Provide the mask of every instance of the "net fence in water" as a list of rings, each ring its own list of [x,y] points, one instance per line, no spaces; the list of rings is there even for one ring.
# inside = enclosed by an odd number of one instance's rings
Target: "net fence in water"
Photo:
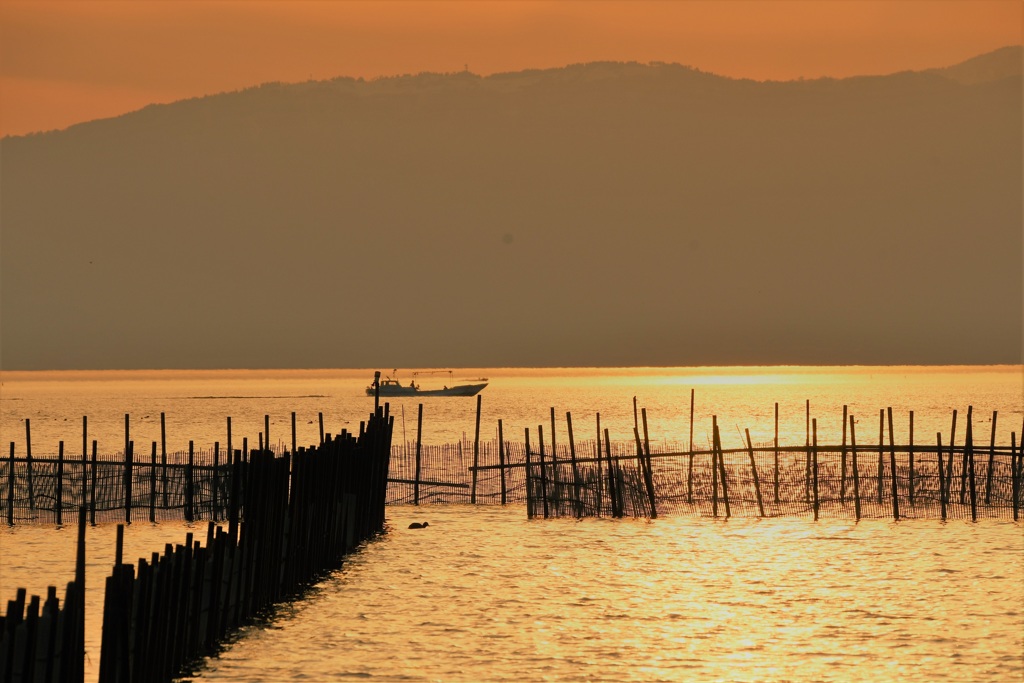
[[[523,504],[532,516],[624,516],[687,515],[738,517],[802,515],[841,518],[1017,518],[1024,507],[1024,458],[1016,445],[967,447],[867,445],[776,447],[771,443],[757,443],[746,449],[689,450],[669,441],[638,448],[637,443],[584,441],[552,447],[497,439],[475,443],[471,439],[451,444],[423,445],[402,444],[392,446],[387,497],[388,505]],[[200,450],[163,456],[125,459],[123,452],[89,459],[46,457],[0,459],[0,499],[7,522],[70,522],[79,506],[85,505],[95,521],[186,519],[224,519],[229,508],[232,469],[226,453]]]

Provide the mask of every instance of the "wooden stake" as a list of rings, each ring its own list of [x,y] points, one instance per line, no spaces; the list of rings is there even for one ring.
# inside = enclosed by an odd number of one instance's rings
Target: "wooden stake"
[[[541,491],[543,505],[544,519],[549,518],[549,508],[547,486],[547,478],[545,470],[544,448],[543,429],[543,425],[538,425],[538,430],[539,450],[538,454],[540,467]]]
[[[812,422],[812,427],[813,431],[812,436],[812,455],[813,485],[813,510],[814,520],[817,521],[819,517],[818,458],[817,443],[817,437],[816,418]]]
[[[567,411],[566,415],[571,464],[573,475],[574,501],[574,505],[577,518],[582,517],[584,512],[583,503],[581,496],[581,483],[577,461],[572,423],[571,413]]]
[[[847,427],[848,405],[843,405],[842,432],[841,459],[841,473],[840,500],[841,504],[845,504],[846,490],[847,451]]]
[[[855,517],[858,522],[861,517],[861,512],[859,482],[858,457],[855,433],[855,416],[849,415],[850,438],[852,461],[852,469],[854,492]]]
[[[910,505],[914,506],[915,472],[914,423],[914,411],[909,411],[909,443],[908,452],[909,468],[908,491],[908,500]]]
[[[55,487],[55,507],[54,505],[55,521],[57,526],[62,526],[63,490],[64,454],[64,442],[60,440],[59,444],[58,457]]]
[[[417,431],[417,435],[415,459],[414,496],[414,505],[419,505],[419,494],[421,475],[421,443],[422,429],[423,405],[421,402],[418,406]]]
[[[30,421],[27,417],[25,421],[26,433],[26,473],[28,494],[29,506],[33,512],[35,509],[35,502],[32,471],[31,438]]]
[[[752,475],[760,518],[765,516],[764,509],[760,487],[758,473],[753,451],[751,438],[749,433],[749,429],[745,429],[748,451],[751,467]]]
[[[500,486],[501,492],[501,504],[506,506],[507,500],[506,476],[505,465],[505,447],[503,435],[503,424],[501,419],[498,420],[499,458]]]
[[[476,395],[476,413],[473,458],[472,483],[471,490],[471,504],[476,504],[476,493],[478,477],[477,467],[479,466],[479,446],[482,398],[480,394]]]
[[[970,489],[970,501],[972,521],[977,521],[977,502],[975,478],[973,438],[972,413],[972,406],[968,406],[966,442],[965,445],[965,464],[968,470],[969,483]]]
[[[157,442],[153,440],[151,451],[150,486],[149,522],[155,523],[156,494],[156,478]]]
[[[779,477],[779,404],[775,401],[775,406],[774,415],[775,419],[774,424],[774,458],[773,479],[774,501],[777,506],[780,502]]]
[[[996,428],[998,412],[993,410],[991,425],[991,436],[989,454],[986,476],[985,504],[990,504],[995,455]]]
[[[884,499],[883,493],[884,489],[884,453],[885,413],[884,409],[880,409],[879,414],[879,431],[878,450],[877,473],[877,493],[878,503],[881,505]]]
[[[693,504],[693,460],[694,462],[693,445],[694,418],[695,390],[691,388],[690,416],[689,427],[689,440],[688,461],[687,484],[687,503]]]
[[[888,407],[888,414],[889,435],[890,449],[890,467],[892,478],[891,486],[892,498],[892,507],[894,520],[898,521],[900,517],[898,491],[898,479],[893,425],[892,408]]]
[[[942,522],[947,519],[947,496],[945,488],[945,478],[943,474],[942,439],[941,432],[937,432],[937,453],[939,480],[939,491],[941,515]]]
[[[168,491],[167,458],[165,413],[161,411],[160,418],[161,446],[161,484],[163,499],[163,506],[165,509],[169,506]],[[229,416],[228,421],[229,442],[230,440],[230,422],[231,418]]]

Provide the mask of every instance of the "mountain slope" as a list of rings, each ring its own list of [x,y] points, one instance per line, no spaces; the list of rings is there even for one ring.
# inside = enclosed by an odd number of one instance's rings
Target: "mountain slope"
[[[938,73],[780,83],[729,80],[675,65],[601,63],[480,78],[469,73],[267,86],[161,106],[63,131],[0,141],[0,364],[4,369],[126,367],[311,367],[803,363],[1000,363],[1021,361],[1021,90],[1019,78],[965,85]]]

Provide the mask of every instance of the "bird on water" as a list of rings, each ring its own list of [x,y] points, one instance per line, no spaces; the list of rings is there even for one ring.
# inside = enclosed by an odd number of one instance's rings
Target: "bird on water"
[[[417,529],[426,528],[430,524],[427,522],[418,523],[420,522],[414,522],[409,525],[408,529]]]

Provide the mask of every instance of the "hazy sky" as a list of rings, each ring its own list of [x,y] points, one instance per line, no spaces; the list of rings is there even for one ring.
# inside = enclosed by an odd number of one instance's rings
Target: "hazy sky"
[[[118,115],[150,104],[237,89],[269,81],[289,82],[345,76],[371,77],[426,71],[450,72],[465,69],[481,74],[604,60],[673,61],[726,76],[767,79],[875,74],[948,65],[1003,46],[1022,43],[1022,0],[695,0],[672,2],[239,2],[159,2],[21,1],[0,0],[0,136],[60,128],[82,121]]]

